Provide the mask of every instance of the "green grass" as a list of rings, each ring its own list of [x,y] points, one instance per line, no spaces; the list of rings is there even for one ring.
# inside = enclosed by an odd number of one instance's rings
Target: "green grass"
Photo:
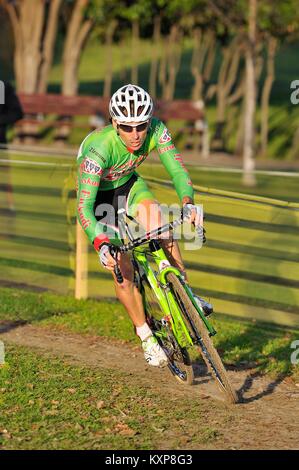
[[[121,303],[90,300],[77,300],[72,297],[46,293],[37,293],[18,289],[6,288],[0,288],[0,298],[1,304],[0,321],[24,321],[44,326],[85,334],[117,338],[134,344],[138,344],[132,325]],[[257,370],[277,376],[284,375],[292,375],[298,377],[298,368],[290,364],[291,343],[298,338],[299,330],[292,330],[285,328],[276,328],[258,321],[242,321],[225,316],[215,314],[212,322],[218,333],[215,338],[215,344],[219,349],[226,363],[232,363],[237,366],[247,362],[254,362]]]
[[[199,186],[249,194],[277,199],[288,201],[299,202],[298,185],[298,178],[294,177],[278,176],[264,175],[258,174],[256,177],[257,181],[257,185],[251,188],[242,186],[242,173],[210,171],[186,164],[191,176],[193,184]],[[151,164],[144,162],[138,172],[145,177],[160,178],[165,180],[169,180],[169,176],[164,168],[162,164]]]
[[[224,405],[180,397],[167,394],[167,390],[158,394],[147,387],[137,384],[136,377],[113,370],[73,366],[67,361],[33,351],[27,348],[6,345],[6,363],[0,370],[1,411],[0,424],[0,449],[6,450],[31,449],[94,449],[159,449],[166,441],[171,448],[184,448],[187,442],[195,447],[208,445],[216,442],[221,433],[218,428],[224,427],[225,419],[221,414]],[[215,425],[213,415],[215,407],[220,409],[220,424]]]

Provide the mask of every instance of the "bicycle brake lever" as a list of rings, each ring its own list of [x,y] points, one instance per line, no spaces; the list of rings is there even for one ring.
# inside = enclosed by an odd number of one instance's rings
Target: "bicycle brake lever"
[[[124,280],[119,266],[117,262],[117,255],[118,251],[114,248],[111,247],[110,249],[110,253],[113,258],[115,259],[116,263],[116,264],[114,267],[114,273],[116,277],[117,281],[119,284],[123,283]]]

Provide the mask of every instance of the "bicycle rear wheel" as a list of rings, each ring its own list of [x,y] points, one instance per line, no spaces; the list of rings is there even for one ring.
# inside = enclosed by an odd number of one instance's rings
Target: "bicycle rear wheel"
[[[192,385],[194,378],[193,368],[190,359],[187,349],[179,346],[171,329],[171,324],[165,318],[165,314],[162,309],[155,294],[150,285],[146,277],[144,276],[141,283],[140,288],[143,298],[144,306],[147,320],[160,345],[164,350],[168,358],[168,367],[178,382],[187,385]]]
[[[238,399],[235,391],[231,385],[228,376],[221,359],[210,337],[207,329],[193,304],[185,290],[183,285],[177,276],[172,273],[168,273],[166,276],[167,281],[177,301],[177,303],[185,320],[192,337],[196,334],[197,338],[194,338],[197,344],[198,349],[208,368],[220,389],[224,394],[228,403],[237,403]]]

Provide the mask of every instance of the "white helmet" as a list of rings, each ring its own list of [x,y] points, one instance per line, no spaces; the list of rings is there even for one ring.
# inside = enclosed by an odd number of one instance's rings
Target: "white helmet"
[[[122,87],[115,92],[111,98],[109,106],[109,111],[112,118],[121,123],[136,122],[143,122],[148,120],[151,118],[153,111],[153,103],[149,94],[145,90],[135,85],[129,84]]]

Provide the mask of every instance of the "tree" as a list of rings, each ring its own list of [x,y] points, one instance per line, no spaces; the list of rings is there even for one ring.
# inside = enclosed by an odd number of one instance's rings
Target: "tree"
[[[275,69],[274,64],[275,56],[278,44],[278,40],[270,34],[267,38],[267,58],[266,73],[266,77],[262,91],[261,98],[261,152],[263,156],[267,155],[268,140],[268,136],[269,106],[270,95],[272,87],[275,77]]]
[[[191,72],[194,78],[194,85],[192,91],[192,99],[195,101],[205,101],[204,90],[205,85],[210,78],[215,57],[216,49],[216,36],[212,29],[205,30],[196,25],[193,31],[193,36],[194,44],[191,65]]]
[[[152,4],[151,0],[137,0],[133,2],[129,0],[124,1],[122,10],[120,12],[120,16],[125,19],[128,20],[131,26],[131,56],[132,60],[131,75],[131,82],[134,84],[138,84],[138,69],[139,59],[141,55],[140,44],[140,28],[147,24],[151,21],[151,10]]]
[[[243,169],[243,176],[242,180],[244,185],[249,186],[253,186],[256,184],[256,180],[254,172],[255,167],[254,154],[254,132],[256,103],[256,82],[255,78],[256,42],[257,16],[257,0],[249,0],[248,31],[245,54],[246,71],[245,94],[245,108],[244,131]]]
[[[184,24],[190,20],[191,11],[194,8],[195,0],[170,0],[164,3],[165,7],[163,11],[163,15],[169,24],[169,35],[164,39],[163,52],[160,63],[159,80],[162,87],[162,95],[164,99],[169,100],[173,99],[175,92],[176,77],[179,70],[181,57],[184,33]]]
[[[207,92],[206,98],[209,99],[216,93],[217,102],[216,119],[216,127],[214,139],[214,147],[222,151],[226,150],[226,144],[224,136],[224,130],[227,119],[227,110],[228,106],[234,104],[243,96],[245,83],[245,75],[242,70],[241,61],[243,54],[243,50],[244,46],[243,41],[243,34],[239,33],[226,43],[226,40],[221,49],[222,55],[222,60],[219,69],[217,84],[210,86]]]
[[[284,0],[284,2],[276,0],[262,0],[260,8],[260,30],[263,36],[267,51],[266,76],[261,95],[261,114],[260,137],[260,151],[263,156],[267,157],[268,139],[269,103],[272,86],[275,79],[275,56],[281,44],[287,40],[289,41],[293,38],[298,38],[299,26],[299,13],[297,0]]]
[[[54,42],[56,35],[59,11],[61,4],[61,0],[53,0],[50,2],[42,0],[15,0],[14,2],[7,0],[0,0],[0,4],[4,7],[8,14],[10,19],[13,31],[15,44],[14,61],[14,66],[17,88],[18,92],[33,93],[40,91],[45,91],[50,67],[52,62]],[[34,19],[34,28],[33,25],[33,17]]]
[[[63,54],[63,69],[62,94],[69,96],[76,95],[78,90],[78,72],[81,56],[88,37],[98,17],[101,16],[101,11],[102,1],[100,0],[92,2],[88,0],[74,0],[74,1],[64,5],[66,12],[67,23],[66,36],[64,43]]]

